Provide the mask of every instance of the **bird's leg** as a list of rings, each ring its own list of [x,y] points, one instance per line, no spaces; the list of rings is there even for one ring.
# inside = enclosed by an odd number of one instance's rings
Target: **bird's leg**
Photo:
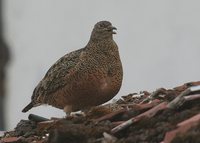
[[[63,110],[64,110],[65,114],[66,112],[66,117],[69,117],[72,111],[72,105],[66,105]]]
[[[72,108],[73,108],[72,105],[66,105],[63,110],[64,110],[64,111],[66,114],[66,118],[70,117],[69,118],[79,117],[79,116],[83,114],[78,114],[75,112],[71,112],[73,111]]]

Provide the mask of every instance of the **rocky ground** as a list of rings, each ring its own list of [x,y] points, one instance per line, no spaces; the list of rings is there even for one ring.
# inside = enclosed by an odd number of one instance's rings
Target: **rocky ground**
[[[48,119],[35,115],[29,115],[29,120],[21,120],[13,131],[5,132],[1,138],[0,143],[75,143],[200,143],[200,81],[196,82],[191,82],[175,88],[171,89],[160,88],[151,93],[147,91],[143,91],[139,93],[135,93],[124,96],[114,103],[92,108],[91,110],[86,112],[85,115],[81,114],[75,114],[63,119],[54,118]]]

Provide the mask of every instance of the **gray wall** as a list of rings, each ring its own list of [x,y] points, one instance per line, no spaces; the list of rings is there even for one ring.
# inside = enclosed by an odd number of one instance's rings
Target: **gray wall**
[[[29,113],[39,114],[46,117],[61,117],[65,116],[64,112],[50,107],[39,107],[32,110],[26,114],[21,113],[21,109],[29,102],[33,89],[51,65],[60,57],[66,53],[76,49],[81,48],[87,43],[93,26],[97,21],[104,20],[110,20],[118,29],[117,34],[114,38],[118,44],[124,68],[124,79],[122,87],[116,98],[131,92],[138,92],[142,90],[148,90],[152,91],[160,87],[170,88],[188,81],[199,80],[200,66],[199,67],[200,55],[200,19],[199,17],[200,11],[199,7],[200,1],[190,0],[146,0],[142,1],[138,0],[128,0],[124,1],[120,0],[100,0],[102,1],[88,0],[81,1],[75,0],[5,0],[4,4],[5,34],[6,39],[12,51],[12,61],[9,68],[8,96],[7,101],[7,125],[8,129],[12,129],[21,118],[26,119]]]

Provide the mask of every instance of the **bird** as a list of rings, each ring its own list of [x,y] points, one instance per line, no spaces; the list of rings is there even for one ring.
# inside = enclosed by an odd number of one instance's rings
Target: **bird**
[[[112,99],[119,91],[121,87],[123,78],[123,71],[122,64],[119,53],[118,47],[116,43],[113,38],[113,36],[116,32],[117,28],[112,26],[111,22],[105,20],[97,22],[94,26],[90,36],[89,41],[84,48],[79,49],[66,54],[58,60],[49,69],[43,78],[38,84],[35,88],[31,97],[31,101],[21,112],[28,112],[31,108],[46,104],[63,110],[67,114],[78,111],[83,111],[102,104]]]

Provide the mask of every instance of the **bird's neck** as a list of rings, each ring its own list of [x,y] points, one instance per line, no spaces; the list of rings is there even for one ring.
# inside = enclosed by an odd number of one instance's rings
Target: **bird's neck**
[[[113,38],[98,39],[95,39],[91,38],[88,43],[87,46],[90,47],[94,47],[105,46],[109,44],[112,44],[114,42]]]
[[[113,41],[113,36],[108,37],[99,39],[95,37],[91,37],[88,43],[104,43],[106,41]]]
[[[112,39],[103,39],[105,40],[101,40],[95,41],[96,42],[90,40],[87,45],[86,47],[89,51],[90,50],[94,52],[98,52],[97,53],[99,52],[108,53],[112,51],[112,52],[117,51],[118,51],[117,45],[116,44],[114,40]]]

